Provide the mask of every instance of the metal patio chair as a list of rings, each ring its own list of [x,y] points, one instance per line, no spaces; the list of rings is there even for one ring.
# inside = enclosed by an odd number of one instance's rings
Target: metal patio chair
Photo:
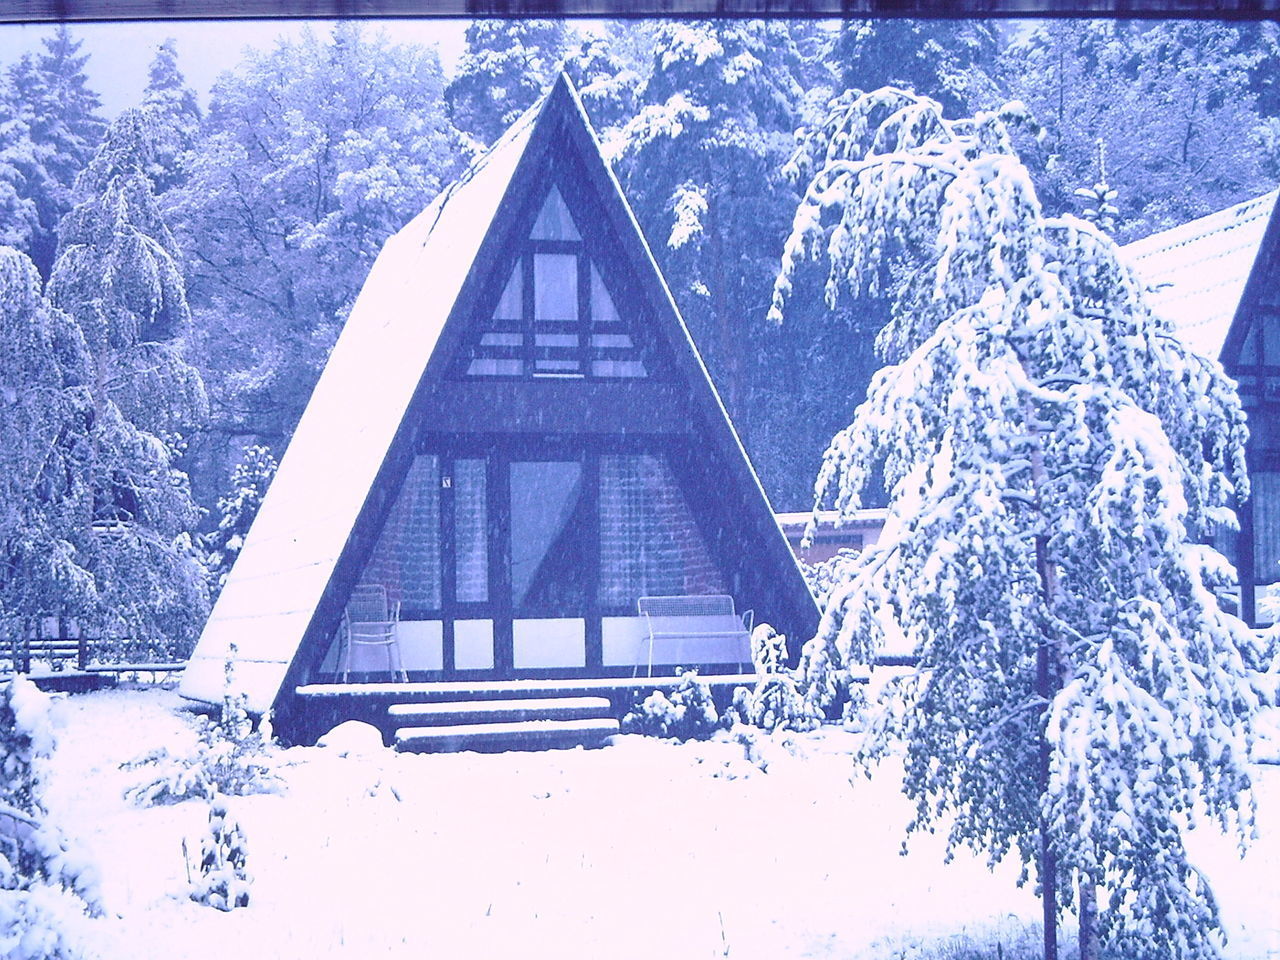
[[[387,668],[394,676],[407,683],[408,677],[402,665],[396,631],[400,608],[399,602],[389,603],[386,588],[379,584],[356,585],[353,589],[344,613],[344,625],[347,639],[341,670],[342,682],[348,682],[354,653],[359,648],[380,647],[386,652]]]

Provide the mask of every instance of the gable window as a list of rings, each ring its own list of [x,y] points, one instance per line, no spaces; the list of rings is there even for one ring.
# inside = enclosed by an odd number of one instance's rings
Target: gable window
[[[481,322],[467,362],[466,375],[473,377],[526,377],[552,379],[631,379],[647,377],[649,372],[637,341],[625,324],[609,288],[557,186],[550,187],[527,239],[522,243],[492,312]]]

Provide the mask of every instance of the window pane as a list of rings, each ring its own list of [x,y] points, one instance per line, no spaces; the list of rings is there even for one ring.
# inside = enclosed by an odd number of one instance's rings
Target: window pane
[[[583,568],[584,538],[589,531],[584,515],[587,505],[582,495],[583,468],[581,462],[513,462],[510,467],[511,523],[511,578],[513,603],[516,608],[564,614],[583,609],[586,601],[586,572]]]
[[[642,378],[648,375],[643,362],[638,360],[593,360],[591,366],[593,376],[615,378]]]
[[[593,334],[590,339],[593,347],[621,349],[630,349],[635,347],[631,337],[625,334]]]
[[[480,346],[508,346],[515,347],[523,344],[523,335],[518,333],[486,333],[481,335]]]
[[[399,601],[403,608],[433,610],[441,608],[441,589],[439,527],[439,465],[437,456],[417,456],[409,469],[402,487],[391,508],[360,582],[364,584],[380,584],[386,587],[389,601]]]
[[[521,320],[523,315],[522,302],[522,276],[521,263],[517,259],[493,315],[494,320]]]
[[[454,498],[456,570],[456,599],[461,602],[484,602],[488,600],[488,575],[486,473],[484,460],[457,460],[454,465]]]
[[[1251,476],[1254,534],[1255,584],[1269,584],[1280,581],[1280,473],[1256,471]]]
[[[579,241],[581,237],[562,197],[558,189],[553,186],[550,191],[538,216],[531,234],[531,239],[546,240]]]
[[[577,256],[570,254],[534,254],[535,319],[547,321],[576,321],[578,317]]]
[[[482,376],[520,376],[523,372],[523,362],[518,359],[477,358],[471,361],[467,370],[467,375]]]
[[[601,565],[600,600],[603,605],[624,607],[634,610],[637,598],[648,595],[703,595],[727,592],[683,495],[663,458],[652,455],[606,455],[601,458],[600,499],[599,505]]]
[[[577,335],[567,334],[537,334],[535,337],[535,346],[541,347],[564,348],[577,348],[579,344]]]
[[[591,309],[593,322],[614,322],[620,319],[611,297],[596,267],[592,264],[591,271]]]

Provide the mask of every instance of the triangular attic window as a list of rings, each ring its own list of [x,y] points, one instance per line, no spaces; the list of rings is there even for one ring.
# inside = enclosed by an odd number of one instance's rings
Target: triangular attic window
[[[558,189],[553,186],[549,192],[532,230],[530,238],[536,240],[569,241],[580,241],[581,237],[570,213]]]
[[[518,259],[512,270],[493,315],[494,320],[520,320],[522,316],[522,272],[520,263]]]
[[[596,322],[618,322],[620,318],[610,294],[594,264],[591,265],[591,289],[592,319]]]

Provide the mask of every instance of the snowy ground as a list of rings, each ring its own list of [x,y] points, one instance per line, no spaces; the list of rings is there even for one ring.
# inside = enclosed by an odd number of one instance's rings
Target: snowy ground
[[[729,741],[681,746],[629,736],[602,750],[495,755],[400,756],[386,749],[344,758],[333,748],[295,748],[279,753],[284,793],[231,800],[248,836],[252,905],[226,914],[188,901],[182,842],[197,847],[208,810],[201,802],[138,810],[122,800],[122,791],[142,774],[118,770],[119,763],[162,744],[174,749],[194,739],[175,693],[152,690],[106,692],[59,699],[52,710],[58,741],[47,800],[50,811],[99,868],[107,915],[90,923],[94,947],[106,960],[347,957],[536,958],[882,958],[912,956],[918,944],[935,956],[966,935],[1016,956],[1018,943],[1033,945],[1038,905],[1029,889],[1017,889],[1012,864],[992,872],[964,853],[944,867],[939,838],[915,837],[906,857],[898,854],[909,810],[886,767],[872,782],[854,774],[848,755],[854,736],[837,729],[798,738],[794,751],[767,743],[767,773],[744,758],[742,747]],[[1258,767],[1259,839],[1242,863],[1229,843],[1207,828],[1192,833],[1194,854],[1213,881],[1231,937],[1227,956],[1241,960],[1280,955],[1280,766]]]

